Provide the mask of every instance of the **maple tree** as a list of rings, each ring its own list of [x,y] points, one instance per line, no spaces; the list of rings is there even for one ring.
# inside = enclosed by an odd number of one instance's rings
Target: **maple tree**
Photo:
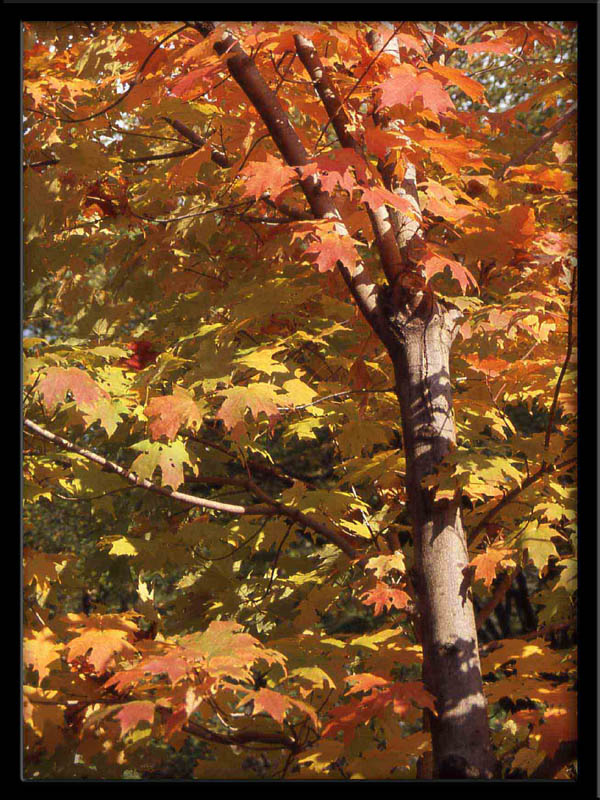
[[[544,22],[430,23],[37,22],[24,24],[24,527],[24,709],[27,777],[175,777],[177,759],[188,758],[193,778],[363,779],[575,776],[576,426],[576,25]]]

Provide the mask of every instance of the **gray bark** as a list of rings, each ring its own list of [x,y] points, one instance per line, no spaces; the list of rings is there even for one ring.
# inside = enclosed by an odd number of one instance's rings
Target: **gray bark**
[[[433,472],[455,442],[455,435],[449,367],[450,350],[460,315],[457,309],[436,301],[430,296],[421,293],[404,307],[399,302],[388,314],[397,341],[391,352],[395,370],[397,394],[401,408],[403,437],[407,463],[407,494],[413,529],[414,557],[414,582],[420,621],[420,631],[424,660],[424,683],[437,699],[437,715],[429,715],[434,762],[434,778],[494,777],[494,759],[491,748],[486,703],[483,691],[475,619],[467,570],[468,556],[459,498],[436,501],[433,491],[422,486],[422,479]]]

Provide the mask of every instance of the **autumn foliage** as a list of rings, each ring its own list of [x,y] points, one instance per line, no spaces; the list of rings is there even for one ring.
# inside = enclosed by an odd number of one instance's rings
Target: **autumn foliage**
[[[424,715],[437,713],[435,697],[423,682],[419,610],[407,494],[407,469],[393,366],[373,320],[365,274],[380,284],[397,276],[378,219],[401,219],[405,227],[392,235],[411,271],[402,273],[384,302],[418,291],[461,313],[450,362],[457,443],[424,481],[433,504],[459,502],[469,545],[464,583],[473,598],[493,749],[501,777],[576,777],[575,608],[576,595],[576,75],[574,26],[566,23],[217,23],[37,23],[24,24],[25,359],[24,364],[24,678],[25,774],[27,778],[384,779],[427,777],[432,745]],[[249,57],[239,69],[256,70],[276,97],[303,160],[283,156],[287,128],[268,123],[260,96],[250,97],[232,57],[236,47]],[[304,64],[317,57],[339,99],[328,110]],[[330,203],[337,215],[315,213],[316,202]],[[224,30],[235,44],[222,48]]]

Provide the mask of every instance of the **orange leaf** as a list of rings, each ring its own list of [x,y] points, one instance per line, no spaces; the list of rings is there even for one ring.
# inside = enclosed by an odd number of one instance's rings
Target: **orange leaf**
[[[50,672],[49,666],[59,661],[62,650],[62,646],[58,643],[55,635],[50,628],[45,627],[40,631],[30,631],[25,637],[23,649],[23,663],[38,672],[38,678],[40,683]]]
[[[366,605],[374,605],[374,615],[376,616],[383,612],[384,609],[390,609],[394,607],[398,609],[402,609],[410,602],[410,598],[408,594],[402,590],[393,588],[382,582],[377,582],[375,589],[366,592],[361,595],[362,602]]]
[[[249,162],[239,174],[246,179],[243,196],[258,197],[267,192],[274,201],[298,178],[296,171],[282,163],[279,159],[267,154],[265,162]]]
[[[190,393],[182,387],[174,385],[172,395],[152,398],[145,410],[146,417],[153,419],[149,425],[151,437],[154,441],[164,435],[169,441],[175,438],[179,429],[183,425],[199,428],[202,424],[203,410],[195,401]]]
[[[428,108],[437,113],[442,113],[454,108],[453,103],[438,81],[429,72],[419,72],[409,64],[402,64],[395,70],[392,76],[380,85],[381,97],[378,110],[385,107],[392,107],[398,104],[409,106],[417,96],[421,96],[424,108]]]
[[[485,102],[485,89],[480,83],[465,75],[461,70],[450,67],[443,66],[438,63],[434,63],[431,68],[434,73],[438,74],[452,84],[456,85],[472,99],[477,102]]]
[[[319,272],[324,272],[334,270],[338,261],[342,262],[352,273],[359,258],[353,239],[346,234],[342,235],[334,231],[319,232],[318,239],[307,248],[306,252],[316,254],[315,263],[317,264]]]
[[[496,575],[496,571],[499,564],[502,564],[508,561],[510,565],[514,565],[514,561],[510,558],[514,552],[512,549],[504,549],[489,547],[486,552],[475,557],[469,564],[475,568],[474,580],[483,580],[485,586],[489,588]]]

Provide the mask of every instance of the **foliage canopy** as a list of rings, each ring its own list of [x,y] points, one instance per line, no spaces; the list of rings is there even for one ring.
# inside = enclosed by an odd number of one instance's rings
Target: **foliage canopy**
[[[193,23],[25,23],[24,100],[25,291],[24,438],[25,738],[27,777],[414,778],[432,746],[421,717],[435,700],[422,683],[402,436],[391,361],[343,276],[383,278],[381,247],[372,219],[393,209],[422,231],[409,256],[425,275],[426,289],[463,313],[450,361],[458,442],[427,482],[438,501],[462,496],[492,738],[503,776],[535,776],[552,764],[552,777],[572,778],[570,743],[575,739],[574,603],[576,596],[575,448],[576,394],[575,30],[567,23],[221,23],[211,32]],[[300,167],[281,158],[277,129],[266,126],[259,96],[249,99],[219,42],[226,28],[279,101],[307,159]],[[342,100],[332,114],[316,92],[300,52],[311,46]],[[303,185],[315,178],[340,215],[318,219],[307,204]],[[389,189],[415,168],[416,193]],[[343,113],[354,144],[341,141],[332,120]]]

